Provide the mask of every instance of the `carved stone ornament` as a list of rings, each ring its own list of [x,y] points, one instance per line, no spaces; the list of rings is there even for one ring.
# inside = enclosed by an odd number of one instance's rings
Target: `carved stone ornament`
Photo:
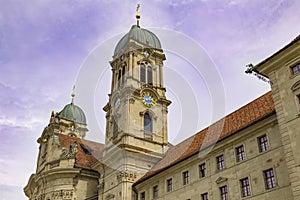
[[[136,177],[137,177],[135,173],[133,172],[124,171],[120,171],[117,176],[117,179],[119,182],[124,181],[135,181]]]
[[[78,145],[76,141],[74,143],[70,145],[70,149],[62,148],[62,151],[60,157],[63,158],[74,158],[78,150]]]
[[[219,177],[216,181],[217,184],[219,184],[228,180],[228,179],[223,177]]]
[[[58,191],[53,191],[51,194],[51,200],[62,199],[72,199],[73,193],[73,191],[71,190],[60,190]]]
[[[65,148],[62,148],[62,151],[60,157],[63,158],[68,158],[69,156],[69,150]]]
[[[114,199],[115,195],[110,193],[111,194],[106,195],[105,200],[107,200]]]
[[[135,99],[131,98],[129,100],[130,105],[131,103],[132,105],[135,101]]]
[[[98,186],[99,190],[103,190],[104,188],[104,181],[101,181]]]
[[[300,81],[297,81],[291,88],[292,91],[295,91],[299,89],[300,87]]]

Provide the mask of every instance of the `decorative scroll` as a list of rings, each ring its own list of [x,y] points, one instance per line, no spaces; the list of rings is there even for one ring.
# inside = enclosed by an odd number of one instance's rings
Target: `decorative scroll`
[[[63,158],[75,158],[75,156],[78,150],[78,145],[76,141],[74,143],[70,145],[70,149],[62,148],[62,151],[60,157]]]

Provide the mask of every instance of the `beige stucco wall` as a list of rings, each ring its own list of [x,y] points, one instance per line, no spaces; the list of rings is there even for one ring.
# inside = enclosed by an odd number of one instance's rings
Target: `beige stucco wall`
[[[212,151],[205,155],[198,154],[193,156],[141,183],[136,186],[139,194],[144,191],[146,192],[146,199],[152,199],[152,187],[159,184],[159,199],[201,199],[200,194],[208,192],[210,199],[220,199],[220,194],[219,187],[227,184],[230,199],[241,199],[241,189],[239,180],[246,177],[250,179],[251,196],[246,199],[292,199],[286,163],[285,163],[278,126],[276,122],[276,116],[274,115],[216,144]],[[263,175],[263,171],[269,168],[274,168],[278,187],[270,190],[265,190],[265,184]],[[258,146],[257,137],[267,133],[270,149],[266,152],[260,153]],[[235,148],[242,144],[244,144],[246,156],[245,160],[240,162],[236,162]],[[225,170],[218,171],[216,165],[216,157],[222,154],[224,155],[225,163]],[[199,178],[199,174],[198,165],[206,162],[207,176],[203,178]],[[182,173],[188,170],[190,173],[190,184],[183,185]],[[173,191],[169,192],[166,191],[166,179],[173,178]],[[217,178],[223,178],[224,182],[216,183]]]

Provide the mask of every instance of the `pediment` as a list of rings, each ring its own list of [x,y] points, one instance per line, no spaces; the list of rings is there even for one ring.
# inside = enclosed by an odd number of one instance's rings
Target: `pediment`
[[[105,199],[107,200],[114,199],[115,195],[110,193],[108,195],[107,194]]]
[[[297,81],[291,88],[292,91],[295,91],[299,89],[300,87],[300,81]]]
[[[216,181],[217,184],[219,184],[228,180],[227,178],[223,177],[219,177]]]

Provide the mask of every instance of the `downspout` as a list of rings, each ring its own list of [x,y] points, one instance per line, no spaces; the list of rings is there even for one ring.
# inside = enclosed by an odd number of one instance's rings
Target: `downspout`
[[[246,65],[247,70],[246,68],[245,73],[248,74],[254,74],[258,79],[268,83],[271,84],[270,80],[268,79],[270,78],[265,75],[259,72],[254,65],[250,63],[251,64]]]
[[[138,200],[138,193],[137,189],[133,186],[132,185],[132,189],[135,195],[135,200]]]

